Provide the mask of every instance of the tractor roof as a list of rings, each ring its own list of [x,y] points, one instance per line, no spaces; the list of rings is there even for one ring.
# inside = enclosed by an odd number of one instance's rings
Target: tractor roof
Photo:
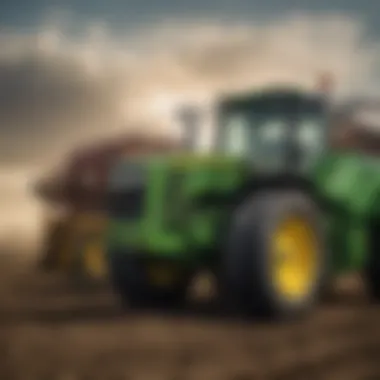
[[[249,92],[233,95],[227,95],[222,97],[220,101],[220,108],[227,110],[232,110],[254,105],[258,107],[263,107],[270,101],[285,105],[289,102],[300,101],[310,102],[321,101],[323,99],[319,93],[312,93],[293,86],[278,86],[274,87],[270,87],[259,91]]]

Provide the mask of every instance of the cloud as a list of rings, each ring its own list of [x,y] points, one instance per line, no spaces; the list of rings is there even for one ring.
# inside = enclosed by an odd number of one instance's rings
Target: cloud
[[[65,34],[65,24],[48,25],[32,35],[0,33],[0,162],[27,163],[42,162],[49,157],[57,157],[67,145],[78,139],[85,139],[97,133],[117,130],[141,121],[152,129],[160,127],[160,117],[152,108],[155,96],[166,94],[196,96],[263,84],[269,81],[294,81],[311,87],[319,71],[328,70],[334,74],[338,89],[344,92],[352,91],[371,82],[375,74],[375,67],[378,62],[378,50],[376,45],[364,39],[364,31],[354,20],[340,16],[305,16],[299,15],[263,25],[219,24],[215,22],[169,22],[128,36],[114,35],[102,24],[90,26],[82,37],[70,38]]]
[[[170,117],[169,108],[175,101],[213,96],[217,93],[244,89],[278,81],[293,82],[312,88],[320,71],[329,71],[334,75],[338,94],[355,93],[376,85],[379,51],[378,44],[367,39],[365,27],[351,18],[338,15],[296,15],[288,18],[279,18],[265,24],[219,23],[211,20],[187,22],[169,20],[164,24],[129,32],[126,36],[114,33],[102,23],[90,25],[81,36],[69,36],[69,26],[56,20],[42,26],[33,34],[0,31],[0,188],[4,189],[2,199],[15,216],[12,224],[20,222],[34,224],[36,214],[22,184],[15,177],[24,177],[28,167],[50,165],[74,142],[129,128],[134,125],[143,126],[147,132],[164,128]],[[22,174],[15,172],[11,182],[1,169],[9,166],[22,168]],[[7,222],[6,217],[0,224],[0,231]]]

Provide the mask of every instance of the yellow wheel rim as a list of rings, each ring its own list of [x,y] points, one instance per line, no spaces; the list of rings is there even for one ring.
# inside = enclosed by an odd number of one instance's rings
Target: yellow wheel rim
[[[307,296],[315,280],[318,266],[318,257],[317,238],[312,227],[308,221],[300,217],[294,217],[288,219],[281,223],[274,235],[272,251],[273,257],[272,267],[273,271],[273,280],[275,288],[278,292],[279,296],[289,301],[296,301]]]
[[[90,277],[97,278],[101,278],[106,276],[107,272],[107,267],[104,253],[103,248],[101,244],[97,242],[91,242],[85,247],[84,256],[84,270]]]

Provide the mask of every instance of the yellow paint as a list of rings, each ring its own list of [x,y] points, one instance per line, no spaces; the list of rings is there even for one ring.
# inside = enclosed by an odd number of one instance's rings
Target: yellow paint
[[[284,221],[277,229],[273,237],[272,256],[272,270],[274,285],[280,297],[282,297],[287,301],[297,301],[307,296],[315,280],[318,268],[318,257],[317,238],[310,223],[302,217],[293,217]]]

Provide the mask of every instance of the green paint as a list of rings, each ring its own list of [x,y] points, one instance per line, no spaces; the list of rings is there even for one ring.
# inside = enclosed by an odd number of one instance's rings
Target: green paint
[[[196,208],[194,204],[198,198],[206,194],[213,196],[232,194],[245,181],[245,172],[241,162],[234,160],[219,160],[214,157],[177,157],[169,156],[145,163],[148,167],[148,173],[146,203],[146,210],[141,219],[130,222],[120,219],[113,219],[109,225],[108,240],[108,248],[126,250],[130,245],[139,250],[153,254],[175,255],[185,257],[195,251],[209,249],[214,245],[221,213],[218,206],[204,209]],[[172,180],[176,175],[180,175],[180,185],[170,198],[166,196],[171,191]]]
[[[219,243],[221,229],[228,221],[233,210],[228,205],[247,184],[260,180],[262,173],[261,168],[249,161],[247,157],[236,157],[215,151],[208,155],[200,155],[192,153],[140,158],[140,163],[147,171],[147,177],[141,185],[146,193],[142,206],[141,216],[135,220],[129,220],[127,215],[123,218],[111,218],[107,236],[108,251],[132,252],[149,257],[160,257],[202,264],[209,261]],[[328,204],[325,214],[332,271],[337,273],[361,268],[366,264],[368,241],[368,224],[371,218],[380,216],[380,160],[369,159],[358,155],[342,154],[322,150],[315,158],[305,157],[308,166],[295,174],[308,181],[318,197]],[[123,164],[119,161],[115,166]],[[204,201],[206,196],[210,202]]]
[[[380,211],[378,204],[380,193],[380,160],[352,154],[329,154],[321,158],[314,169],[313,176],[314,184],[320,195],[332,205],[329,209],[330,215],[329,231],[331,239],[330,243],[331,255],[333,256],[334,270],[341,272],[352,270],[359,270],[366,262],[368,251],[368,228],[371,218],[379,217]]]

